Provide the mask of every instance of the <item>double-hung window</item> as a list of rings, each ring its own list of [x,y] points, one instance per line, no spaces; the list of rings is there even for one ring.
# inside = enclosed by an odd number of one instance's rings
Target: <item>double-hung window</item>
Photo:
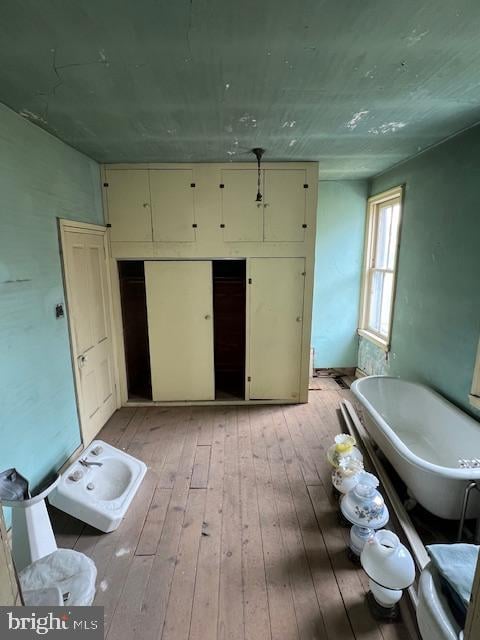
[[[403,190],[401,186],[369,198],[367,213],[367,225],[359,333],[368,338],[385,350],[389,350],[391,333],[399,241]]]

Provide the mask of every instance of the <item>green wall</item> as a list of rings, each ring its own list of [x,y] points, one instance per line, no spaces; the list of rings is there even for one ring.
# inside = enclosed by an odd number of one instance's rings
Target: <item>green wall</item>
[[[475,127],[372,180],[370,193],[374,194],[403,183],[406,185],[397,286],[390,354],[386,354],[364,339],[359,343],[359,367],[368,373],[392,374],[426,383],[471,413],[476,413],[468,402],[480,329],[480,216],[479,197],[480,175],[480,127]]]
[[[320,181],[319,186],[317,218],[316,253],[312,332],[312,345],[315,350],[314,366],[318,368],[351,367],[356,366],[358,340],[357,336],[359,296],[360,289],[367,188],[367,181]]]
[[[50,471],[59,467],[80,444],[80,436],[70,355],[67,320],[55,318],[55,304],[64,302],[64,297],[57,231],[57,216],[101,224],[103,218],[101,200],[99,165],[0,104],[0,470],[14,466],[35,485]]]

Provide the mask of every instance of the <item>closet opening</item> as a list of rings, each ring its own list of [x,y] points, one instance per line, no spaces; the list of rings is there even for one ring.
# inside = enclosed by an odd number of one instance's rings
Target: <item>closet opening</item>
[[[128,396],[129,400],[139,401],[152,399],[151,375],[148,332],[146,297],[144,261],[119,261],[118,265],[123,326]]]
[[[215,400],[245,399],[245,374],[246,298],[246,260],[212,260],[213,286],[214,347],[215,391]]]

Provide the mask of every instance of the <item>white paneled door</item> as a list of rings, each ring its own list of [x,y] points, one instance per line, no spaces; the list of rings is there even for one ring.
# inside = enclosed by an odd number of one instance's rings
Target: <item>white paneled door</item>
[[[304,258],[254,258],[249,261],[250,329],[249,369],[250,385],[250,400],[279,399],[298,401],[300,394],[300,382],[302,347],[305,263]]]
[[[98,231],[91,226],[75,228],[62,221],[62,240],[63,258],[73,358],[83,442],[86,445],[92,441],[116,408],[110,312],[110,300],[108,282],[107,261],[104,238],[105,230],[99,227]]]
[[[153,401],[184,401],[215,400],[214,378],[213,330],[212,261],[147,261],[145,265],[145,276]]]

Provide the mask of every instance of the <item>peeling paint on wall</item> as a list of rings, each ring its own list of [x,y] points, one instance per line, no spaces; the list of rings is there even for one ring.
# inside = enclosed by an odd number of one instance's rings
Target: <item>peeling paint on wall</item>
[[[359,343],[358,364],[360,369],[369,375],[389,375],[389,367],[388,354],[367,339],[360,337]]]

